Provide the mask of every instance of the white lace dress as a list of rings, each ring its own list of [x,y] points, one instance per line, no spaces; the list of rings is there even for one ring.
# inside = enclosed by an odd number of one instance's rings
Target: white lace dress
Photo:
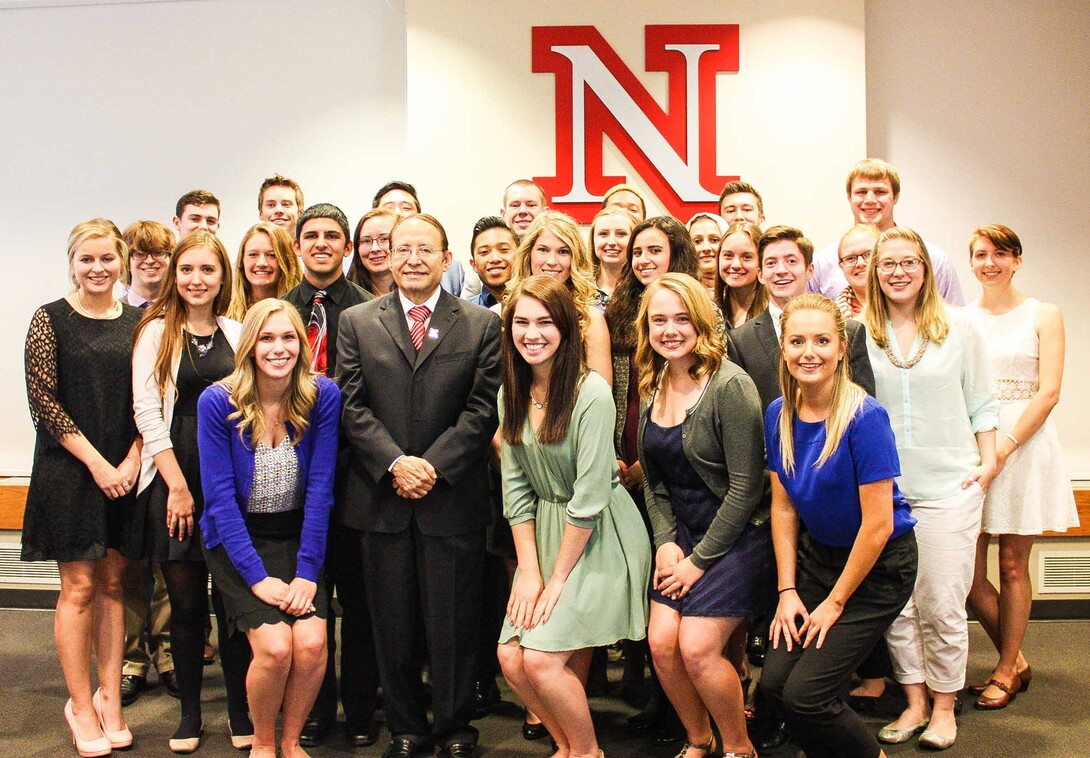
[[[1046,531],[1062,532],[1079,524],[1071,483],[1063,462],[1063,455],[1055,428],[1050,417],[1032,437],[1019,440],[1021,444],[1009,457],[1003,471],[992,483],[985,501],[981,529],[988,534],[1036,535]],[[1001,406],[998,440],[1011,430],[1037,391],[1039,374],[1039,341],[1034,325],[1034,316],[1040,301],[1030,298],[1004,315],[992,315],[982,310],[977,299],[964,309],[977,324],[986,339]]]

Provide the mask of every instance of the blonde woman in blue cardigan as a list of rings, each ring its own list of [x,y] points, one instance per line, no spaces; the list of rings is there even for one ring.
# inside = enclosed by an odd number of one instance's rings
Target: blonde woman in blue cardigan
[[[327,608],[322,573],[336,462],[340,408],[340,393],[334,381],[311,374],[306,330],[295,308],[282,300],[266,299],[250,307],[243,325],[234,373],[204,391],[198,404],[198,435],[206,507],[200,523],[207,563],[222,594],[230,633],[245,632],[254,654],[247,679],[247,691],[254,728],[253,756],[276,756],[276,715],[283,710],[282,756],[306,756],[299,745],[300,734],[325,672]]]

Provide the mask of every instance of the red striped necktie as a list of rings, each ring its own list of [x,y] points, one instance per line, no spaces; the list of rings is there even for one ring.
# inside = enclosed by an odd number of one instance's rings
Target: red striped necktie
[[[307,337],[312,353],[311,369],[316,373],[327,374],[327,341],[328,337],[326,313],[323,303],[326,294],[326,290],[317,290],[313,295],[311,311],[307,327]]]
[[[423,343],[426,322],[432,311],[426,306],[421,305],[409,309],[408,315],[413,322],[410,331],[413,344],[416,350],[419,351]]]

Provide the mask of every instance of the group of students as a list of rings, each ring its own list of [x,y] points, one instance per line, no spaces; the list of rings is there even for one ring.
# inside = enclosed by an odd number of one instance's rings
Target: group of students
[[[200,694],[210,571],[233,744],[260,756],[279,751],[300,756],[320,688],[333,696],[330,603],[335,587],[345,609],[341,653],[382,674],[392,740],[385,755],[477,755],[468,715],[497,663],[534,723],[541,722],[562,758],[600,756],[584,688],[593,648],[646,638],[657,681],[685,730],[682,758],[756,755],[744,712],[745,633],[771,640],[759,689],[806,755],[881,755],[880,742],[949,747],[955,739],[954,703],[966,677],[968,600],[1000,652],[995,672],[978,690],[977,708],[1003,708],[1033,675],[1020,650],[1029,614],[1028,558],[1034,535],[1078,524],[1049,413],[1059,397],[1064,345],[1060,312],[1013,287],[1023,254],[1016,234],[1002,224],[979,227],[970,238],[970,261],[983,295],[965,309],[946,254],[892,221],[901,181],[891,165],[870,158],[853,167],[846,188],[858,225],[819,254],[797,228],[763,225],[762,199],[752,186],[737,181],[723,189],[719,214],[648,218],[640,192],[624,184],[609,191],[585,241],[574,219],[548,209],[541,188],[523,179],[506,188],[501,216],[484,217],[473,227],[468,274],[452,264],[445,232],[404,182],[384,186],[351,234],[343,212],[327,203],[303,209],[299,186],[279,176],[262,186],[258,205],[264,219],[245,234],[234,267],[217,236],[219,204],[209,193],[190,193],[177,204],[177,245],[166,228],[139,221],[122,234],[103,218],[77,225],[68,241],[73,292],[35,312],[26,343],[27,386],[38,436],[24,522],[23,559],[59,561],[61,580],[55,637],[70,696],[64,712],[80,755],[104,755],[133,743],[121,711],[122,577],[129,558],[160,565],[171,605],[171,643],[182,714],[169,748],[192,753],[202,737]],[[432,539],[455,539],[421,521],[461,507],[454,485],[487,456],[492,433],[495,511],[487,547],[497,560],[465,563],[510,585],[502,618],[484,619],[467,668],[464,646],[393,639],[382,609],[403,611],[380,572],[388,497],[404,504],[416,526],[417,571],[433,570]],[[424,405],[394,409],[373,382],[402,353],[445,422],[419,417]],[[880,695],[886,644],[908,708],[875,735],[852,708]],[[430,736],[402,680],[424,646],[433,669],[435,724]],[[341,688],[352,745],[374,743],[374,675],[349,707],[347,680]],[[434,430],[433,459],[393,445],[390,414]],[[487,617],[490,605],[471,593],[449,619],[426,618],[431,637],[469,609]],[[469,320],[458,351],[436,352],[454,317]],[[987,549],[991,535],[1000,540],[1001,586],[986,579]],[[139,291],[140,269],[157,266],[158,292]],[[350,634],[349,594],[370,592]],[[440,286],[464,299],[453,316],[442,311]],[[130,282],[125,304],[114,296],[118,280]],[[376,351],[385,329],[396,350]],[[100,689],[90,690],[93,647]],[[848,699],[853,673],[864,679]]]

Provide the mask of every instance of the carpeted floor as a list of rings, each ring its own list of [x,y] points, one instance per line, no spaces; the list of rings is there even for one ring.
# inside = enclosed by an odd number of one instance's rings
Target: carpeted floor
[[[1032,622],[1025,649],[1034,669],[1033,687],[1003,712],[976,712],[968,702],[959,722],[959,739],[949,756],[1090,756],[1090,705],[1086,694],[1090,683],[1090,622]],[[66,694],[52,639],[54,618],[52,612],[0,610],[0,756],[75,756],[62,714]],[[178,703],[160,687],[152,686],[125,714],[137,740],[129,756],[170,755],[166,743],[176,724]],[[624,732],[625,718],[635,711],[617,698],[605,697],[591,699],[601,746],[609,758],[673,757],[681,745],[659,747]],[[545,757],[550,753],[547,741],[525,742],[519,732],[523,713],[505,687],[504,699],[491,716],[478,722],[482,756]],[[198,756],[239,756],[228,741],[222,676],[217,665],[205,668],[205,738]],[[989,672],[995,657],[980,627],[973,624],[969,677],[974,682]],[[389,737],[384,732],[376,746],[352,751],[338,734],[331,735],[325,747],[310,749],[312,756],[380,756]],[[891,686],[876,712],[867,718],[876,730],[895,716],[902,702]],[[889,755],[909,755],[924,752],[914,741],[888,749]],[[785,745],[773,758],[795,756],[797,750]],[[613,667],[610,678],[619,678],[620,670]]]

